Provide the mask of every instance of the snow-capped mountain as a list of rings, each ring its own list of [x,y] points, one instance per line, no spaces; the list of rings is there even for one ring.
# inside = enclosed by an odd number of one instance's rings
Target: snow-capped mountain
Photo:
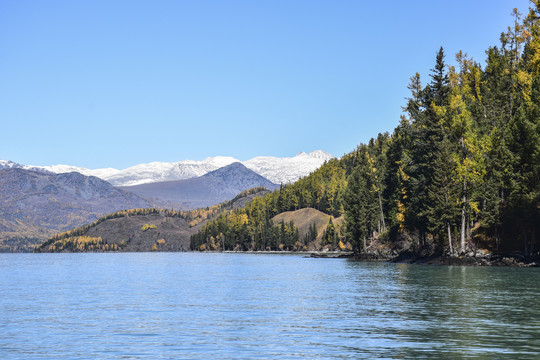
[[[309,153],[301,152],[293,157],[281,157],[261,156],[242,162],[232,157],[218,156],[205,159],[201,161],[185,160],[177,162],[154,162],[136,165],[122,170],[112,168],[92,169],[66,165],[41,166],[23,165],[8,161],[0,160],[0,168],[21,168],[27,170],[36,170],[55,173],[62,173],[77,172],[87,176],[94,176],[107,181],[116,186],[131,186],[150,183],[188,179],[201,176],[236,162],[240,162],[249,169],[277,184],[285,184],[293,182],[315,170],[328,160],[335,156],[320,150]]]
[[[24,166],[14,163],[20,167],[29,170],[38,170],[59,173],[77,172],[87,176],[95,176],[107,181],[116,186],[131,186],[149,183],[187,179],[200,176],[238,161],[232,157],[216,156],[218,157],[210,157],[201,161],[185,160],[177,162],[155,162],[140,164],[121,170],[112,168],[90,169],[66,165],[38,166]]]
[[[26,165],[22,167],[27,170],[42,171],[60,174],[61,173],[67,173],[76,172],[86,176],[94,176],[99,178],[103,180],[116,174],[120,172],[120,170],[112,168],[93,169],[89,169],[81,167],[66,165],[39,166],[38,166]]]
[[[24,166],[20,164],[16,163],[12,161],[6,160],[0,160],[0,169],[13,168],[24,168]]]
[[[296,156],[283,158],[267,156],[259,156],[244,162],[245,166],[262,176],[277,184],[285,184],[294,182],[300,178],[309,174],[321,166],[324,162],[334,158],[334,156],[321,150],[317,150],[310,153],[300,152]]]
[[[201,161],[184,160],[176,163],[158,162],[154,162],[146,164],[141,164],[128,168],[106,178],[110,182],[114,185],[121,186],[129,186],[148,183],[179,180],[187,179],[201,176],[211,171],[221,168],[237,161],[232,157],[216,156],[218,157],[210,157]]]
[[[263,187],[269,190],[274,190],[280,186],[274,184],[264,177],[249,169],[238,161],[210,172],[201,176],[188,179],[151,183],[125,187],[120,188],[152,201],[159,207],[179,207],[183,209],[192,209],[215,205],[221,202],[232,199],[241,192],[256,187]]]

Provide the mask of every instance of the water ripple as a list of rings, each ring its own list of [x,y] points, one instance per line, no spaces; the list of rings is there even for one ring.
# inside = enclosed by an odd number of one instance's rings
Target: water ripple
[[[540,357],[540,269],[475,268],[422,266],[305,258],[298,256],[232,254],[149,253],[145,254],[0,254],[0,359],[96,359],[396,359],[534,359]]]

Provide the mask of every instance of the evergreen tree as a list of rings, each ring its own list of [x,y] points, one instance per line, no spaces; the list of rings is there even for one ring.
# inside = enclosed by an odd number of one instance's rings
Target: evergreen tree
[[[457,210],[456,206],[459,198],[459,188],[456,187],[453,178],[455,171],[455,165],[452,160],[452,156],[455,152],[455,146],[446,135],[441,143],[439,156],[436,160],[433,182],[433,186],[429,188],[428,195],[431,206],[427,211],[427,217],[429,224],[428,230],[440,240],[440,245],[444,246],[443,238],[446,238],[449,250],[451,254],[454,252],[452,237],[452,228],[455,223],[457,215]]]
[[[349,237],[355,251],[365,250],[366,246],[365,241],[376,228],[379,218],[379,209],[378,202],[371,172],[367,159],[367,151],[365,147],[361,154],[362,159],[359,165],[348,178],[348,185],[344,195],[345,220]]]

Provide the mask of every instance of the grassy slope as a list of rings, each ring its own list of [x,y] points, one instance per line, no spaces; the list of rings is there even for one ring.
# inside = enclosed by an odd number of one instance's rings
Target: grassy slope
[[[281,213],[272,218],[273,225],[279,225],[283,221],[287,224],[292,221],[299,231],[300,238],[303,238],[308,232],[311,224],[314,222],[317,230],[317,241],[320,241],[331,217],[335,227],[340,227],[342,224],[342,218],[335,218],[316,209],[310,208],[305,208],[294,211],[290,211]]]

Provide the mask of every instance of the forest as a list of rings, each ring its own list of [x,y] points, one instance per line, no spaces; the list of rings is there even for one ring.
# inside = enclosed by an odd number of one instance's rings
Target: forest
[[[191,240],[192,250],[211,249],[228,250],[301,249],[314,237],[299,238],[293,224],[273,224],[271,218],[279,213],[310,207],[336,217],[343,217],[345,226],[337,232],[330,223],[324,238],[328,241],[350,243],[357,254],[365,251],[366,241],[375,238],[389,244],[405,242],[417,247],[432,245],[450,255],[461,254],[473,246],[496,252],[518,251],[526,255],[538,252],[537,236],[540,232],[540,0],[533,0],[527,14],[523,15],[514,8],[513,23],[500,37],[500,44],[487,48],[484,66],[460,51],[456,54],[454,61],[448,62],[443,47],[438,50],[427,82],[417,73],[410,78],[410,95],[403,107],[403,114],[393,133],[380,134],[341,158],[329,161],[316,171],[296,182],[250,202],[243,208],[222,214],[205,225]]]

